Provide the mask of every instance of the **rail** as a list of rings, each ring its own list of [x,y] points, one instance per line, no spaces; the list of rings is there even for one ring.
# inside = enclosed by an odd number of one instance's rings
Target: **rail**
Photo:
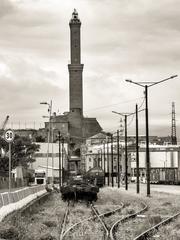
[[[115,240],[114,233],[114,232],[117,227],[119,223],[122,223],[129,220],[129,219],[134,218],[138,215],[144,212],[145,211],[147,211],[148,207],[145,203],[141,202],[141,203],[143,207],[142,209],[132,214],[126,216],[120,219],[114,223],[110,230],[110,238],[111,240]]]
[[[145,231],[133,239],[134,240],[144,240],[153,235],[154,235],[154,231],[156,230],[163,225],[167,224],[173,220],[180,215],[180,212],[179,212],[174,215],[162,221],[150,228]]]
[[[64,236],[63,235],[65,231],[65,228],[66,224],[69,211],[69,202],[68,202],[65,212],[62,223],[61,227],[61,231],[59,240],[62,240]]]
[[[105,235],[107,239],[109,235],[109,231],[105,223],[102,219],[96,208],[91,204],[91,208],[95,215],[99,220],[105,232]]]
[[[97,217],[95,216],[96,217],[92,216],[94,217],[90,217],[80,221],[76,223],[71,226],[65,231],[64,232],[62,238],[62,239],[71,231],[76,227],[82,224],[95,218]],[[121,206],[111,211],[108,211],[104,213],[98,215],[100,216],[98,217],[109,216],[115,213],[116,212],[120,211],[124,206],[123,202],[122,204],[121,202]]]

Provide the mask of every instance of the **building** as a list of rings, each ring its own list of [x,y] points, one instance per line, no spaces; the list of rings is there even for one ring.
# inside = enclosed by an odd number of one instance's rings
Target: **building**
[[[155,175],[170,182],[168,179],[177,179],[176,182],[180,181],[180,145],[158,145],[154,143],[149,145],[150,158],[151,178],[151,183],[155,179]],[[87,149],[85,155],[85,167],[86,171],[94,167],[99,166],[104,169],[107,177],[107,173],[111,174],[113,168],[113,174],[115,175],[117,174],[118,166],[117,141],[117,139],[113,138],[114,139],[113,143],[102,140],[104,137],[100,134],[87,139],[86,144]],[[136,149],[132,136],[128,140],[128,173],[132,177],[136,177]],[[140,178],[144,183],[146,180],[146,144],[139,144],[139,160]],[[125,146],[124,141],[120,140],[119,144],[120,148],[119,151],[119,155],[120,175],[124,176],[125,172]],[[151,139],[157,139],[154,137]]]
[[[101,133],[94,136],[93,136],[86,140],[86,144],[85,163],[85,168],[86,172],[92,168],[97,167],[101,167],[105,172],[105,178],[106,184],[108,181],[108,175],[111,183],[112,180],[112,176],[114,177],[114,181],[117,176],[118,172],[118,160],[117,147],[117,143],[114,139],[113,145],[109,140],[107,144],[107,136],[109,136],[110,135],[105,133]],[[125,159],[124,146],[124,142],[120,141],[119,162],[119,171],[121,179],[124,179],[125,173]],[[128,172],[129,177],[131,173],[131,156],[132,155],[128,154],[128,164],[127,162],[128,168],[127,170]],[[127,144],[131,144],[130,142]]]
[[[61,153],[59,156],[59,143],[50,143],[49,146],[49,154],[47,154],[48,144],[49,143],[36,143],[40,145],[40,147],[39,151],[34,154],[33,158],[35,158],[35,163],[34,161],[31,165],[31,168],[35,170],[40,169],[42,169],[46,171],[46,176],[51,183],[52,181],[53,177],[55,181],[59,181],[59,166],[60,164],[61,173],[61,177],[64,172],[64,178],[67,176],[65,175],[68,169],[67,160],[67,144],[64,144],[64,148],[62,148],[62,142],[60,147]]]
[[[151,145],[149,146],[150,158],[150,164],[151,172],[155,171],[159,171],[163,174],[164,171],[165,173],[165,170],[170,171],[171,169],[173,170],[177,170],[177,173],[180,174],[180,146],[178,145]],[[139,150],[139,161],[140,177],[146,179],[146,149],[145,145],[140,145]],[[131,149],[130,156],[131,154],[131,166],[132,176],[136,176],[136,154],[135,150]]]
[[[83,66],[84,66],[81,62],[81,36],[80,38],[81,33],[80,28],[81,30],[81,22],[79,18],[76,10],[74,8],[74,12],[72,13],[72,17],[69,23],[70,29],[70,40],[71,58],[71,62],[68,66],[69,74],[69,111],[64,113],[63,115],[55,115],[51,117],[52,128],[60,131],[62,135],[69,144],[69,162],[74,165],[77,170],[81,168],[81,145],[87,137],[88,138],[102,131],[102,129],[98,122],[95,118],[85,118],[83,115],[83,75],[82,77],[83,70]],[[49,122],[45,122],[45,128],[48,129],[49,127]]]

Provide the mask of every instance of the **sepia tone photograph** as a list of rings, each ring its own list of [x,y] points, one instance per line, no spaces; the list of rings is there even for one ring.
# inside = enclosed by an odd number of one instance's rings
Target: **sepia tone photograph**
[[[0,151],[0,240],[157,240],[180,240],[180,131],[179,124],[180,112],[179,77],[180,55],[180,2],[176,0],[75,0],[0,0]]]

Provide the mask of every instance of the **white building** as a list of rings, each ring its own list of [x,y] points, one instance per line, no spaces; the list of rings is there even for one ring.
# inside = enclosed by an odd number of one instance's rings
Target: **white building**
[[[32,166],[30,166],[34,169],[44,169],[46,170],[46,174],[48,178],[48,179],[52,180],[53,176],[55,178],[53,179],[59,178],[59,143],[49,143],[49,154],[47,154],[48,148],[48,143],[36,143],[40,145],[40,147],[39,151],[35,153],[34,157],[36,161],[32,163]],[[68,144],[64,143],[64,148],[62,151],[62,143],[61,146],[61,152],[60,156],[61,172],[63,168],[64,169],[67,170],[67,151],[68,153],[67,145]]]

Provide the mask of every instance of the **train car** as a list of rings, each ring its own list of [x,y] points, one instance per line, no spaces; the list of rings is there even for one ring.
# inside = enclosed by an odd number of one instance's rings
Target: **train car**
[[[161,168],[153,169],[152,167],[151,171],[150,178],[151,183],[168,184],[180,184],[180,177],[178,173],[178,168]]]
[[[91,168],[88,172],[85,173],[84,178],[85,179],[89,181],[91,183],[98,186],[99,187],[103,187],[104,183],[104,176],[105,178],[104,170],[100,167],[93,167],[95,168]]]
[[[99,188],[96,186],[85,181],[82,176],[75,176],[77,177],[73,177],[63,184],[60,190],[62,195],[62,199],[65,200],[72,200],[70,199],[76,200],[97,201],[97,193],[99,192]]]

